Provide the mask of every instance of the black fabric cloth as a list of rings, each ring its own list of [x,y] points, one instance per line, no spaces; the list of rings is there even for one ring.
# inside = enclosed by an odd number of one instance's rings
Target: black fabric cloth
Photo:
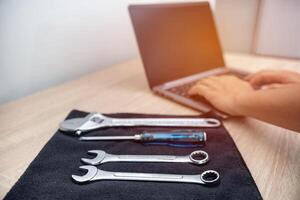
[[[149,200],[153,199],[160,200],[200,200],[204,199],[208,200],[212,199],[233,200],[240,199],[247,200],[262,199],[262,198],[248,169],[232,139],[223,126],[216,128],[194,129],[197,130],[205,130],[207,133],[207,141],[205,147],[191,148],[178,148],[166,146],[146,145],[132,141],[91,141],[87,142],[79,141],[77,137],[68,135],[58,131],[54,135],[44,147],[25,172],[5,197],[6,200],[36,199],[51,200],[57,199],[92,200],[106,199],[119,200]],[[212,169],[220,172],[220,185],[213,187],[206,187],[198,184],[180,183],[152,182],[124,181],[98,181],[80,185],[73,182],[70,175],[74,174],[79,175],[83,173],[78,170],[82,164],[79,158],[87,157],[87,150],[100,149],[112,154],[155,154],[186,155],[197,149],[205,150],[209,154],[210,158],[209,163],[203,166],[199,166],[186,163],[107,163],[97,167],[103,170],[125,172],[161,173],[184,174],[199,174],[208,169]],[[171,128],[139,127],[132,127],[122,128],[109,128],[93,131],[87,135],[129,135],[141,133],[142,131],[169,130]],[[109,116],[120,117],[175,117],[177,116],[133,114],[119,113],[121,114],[109,114]],[[67,118],[83,117],[89,113],[74,110],[69,114]]]

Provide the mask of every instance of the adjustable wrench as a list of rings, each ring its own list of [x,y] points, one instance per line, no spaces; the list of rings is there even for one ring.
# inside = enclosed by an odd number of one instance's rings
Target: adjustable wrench
[[[147,126],[170,127],[217,127],[221,125],[221,123],[219,120],[212,118],[114,118],[105,116],[99,113],[91,113],[85,117],[81,118],[76,118],[70,119],[63,121],[60,125],[60,130],[62,131],[74,133],[77,135],[81,135],[82,133],[105,127],[114,127]]]

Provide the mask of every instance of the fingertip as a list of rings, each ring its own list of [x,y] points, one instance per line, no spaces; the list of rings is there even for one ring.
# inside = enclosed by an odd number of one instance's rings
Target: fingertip
[[[197,83],[197,84],[191,87],[188,92],[189,95],[197,95],[199,90],[199,83]]]
[[[247,81],[250,81],[252,79],[253,75],[254,74],[250,74],[246,76],[243,78],[243,79]]]
[[[188,90],[188,94],[191,95],[195,95],[196,94],[196,90],[194,85],[193,87],[192,87]]]
[[[203,96],[203,93],[205,93],[207,87],[204,85],[198,84],[194,86],[188,91],[189,96],[190,95],[198,95]]]
[[[252,79],[248,81],[250,85],[254,88],[257,88],[261,85],[256,81],[258,80],[254,80]]]

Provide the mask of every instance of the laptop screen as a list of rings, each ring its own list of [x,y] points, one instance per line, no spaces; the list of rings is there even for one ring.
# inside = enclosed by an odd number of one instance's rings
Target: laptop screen
[[[184,77],[215,68],[224,66],[222,51],[219,41],[214,21],[208,2],[201,2],[199,3],[161,4],[137,5],[130,5],[129,10],[134,29],[143,63],[148,81],[151,88],[160,84],[173,80]]]

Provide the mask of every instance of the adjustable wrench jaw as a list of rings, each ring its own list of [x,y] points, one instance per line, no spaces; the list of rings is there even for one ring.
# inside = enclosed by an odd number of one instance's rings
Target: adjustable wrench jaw
[[[90,113],[90,114],[83,118],[75,118],[66,120],[60,123],[59,128],[62,131],[67,132],[71,132],[76,134],[74,135],[80,135],[83,133],[94,130],[100,128],[105,127],[109,127],[111,123],[112,125],[111,119],[99,113]]]

